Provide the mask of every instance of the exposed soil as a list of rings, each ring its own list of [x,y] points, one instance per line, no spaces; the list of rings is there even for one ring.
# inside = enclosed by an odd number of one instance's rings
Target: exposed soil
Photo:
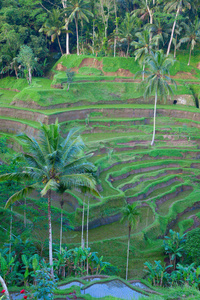
[[[20,92],[21,91],[17,89],[7,88],[0,88],[0,90],[7,90],[16,92]]]
[[[176,72],[178,73],[174,76],[170,76],[171,78],[178,79],[196,79],[196,77],[192,75],[197,73],[195,71],[194,69],[194,72]]]

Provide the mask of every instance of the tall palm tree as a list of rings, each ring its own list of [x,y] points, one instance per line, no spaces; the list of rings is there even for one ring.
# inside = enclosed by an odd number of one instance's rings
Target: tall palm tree
[[[63,55],[63,51],[61,46],[59,37],[64,30],[66,33],[66,28],[63,21],[62,15],[59,9],[57,8],[58,9],[53,9],[51,13],[50,12],[49,17],[42,27],[39,30],[39,32],[44,32],[47,36],[51,36],[51,42],[54,42],[57,37],[58,44],[62,55]]]
[[[193,23],[190,20],[188,24],[184,23],[183,25],[185,28],[185,36],[182,38],[180,40],[177,46],[178,47],[183,43],[189,43],[190,45],[190,49],[188,65],[190,65],[191,54],[197,42],[200,42],[200,21],[197,17]]]
[[[93,17],[93,13],[89,10],[90,8],[89,3],[91,3],[87,0],[70,0],[70,2],[68,5],[67,11],[71,12],[68,18],[70,22],[71,21],[73,20],[75,21],[77,40],[77,55],[79,55],[79,41],[78,24],[79,20],[81,20],[82,23],[84,19],[86,22],[90,22],[89,21],[88,17],[90,16]]]
[[[127,221],[128,223],[128,239],[127,256],[126,273],[126,281],[128,277],[128,269],[129,257],[130,239],[131,235],[131,231],[137,224],[138,220],[139,212],[137,208],[137,203],[132,203],[134,204],[128,204],[124,207],[123,207],[121,211],[122,213],[122,217],[120,221],[122,222]]]
[[[96,183],[91,173],[94,167],[92,163],[87,162],[88,157],[83,154],[85,146],[79,134],[79,130],[75,128],[71,130],[66,138],[61,138],[59,123],[56,120],[55,124],[47,125],[42,124],[38,141],[34,138],[31,138],[24,134],[20,135],[19,138],[24,144],[25,153],[23,155],[26,165],[23,172],[5,174],[0,176],[0,181],[11,180],[18,180],[23,181],[28,179],[33,181],[34,183],[24,188],[9,198],[6,204],[6,208],[20,198],[31,192],[35,189],[40,189],[42,197],[47,194],[48,198],[48,214],[49,236],[49,261],[51,268],[51,273],[53,277],[52,235],[51,214],[51,191],[58,189],[59,185],[62,185],[66,190],[78,187],[87,186],[96,191],[95,185]]]
[[[167,98],[165,97],[169,94],[173,94],[173,90],[169,84],[174,84],[176,88],[176,84],[174,80],[170,78],[169,70],[170,66],[174,64],[175,60],[170,56],[169,57],[165,56],[162,50],[161,50],[154,53],[151,53],[147,59],[147,66],[149,70],[150,71],[143,71],[149,76],[144,80],[147,84],[145,88],[144,95],[145,98],[150,96],[154,91],[155,93],[154,115],[153,135],[151,145],[155,144],[154,143],[155,137],[156,111],[157,99],[159,93],[162,98]],[[139,72],[135,75],[140,74],[144,72]]]
[[[138,60],[141,65],[142,63],[143,67],[143,72],[145,69],[145,58],[150,52],[152,47],[156,45],[154,37],[153,39],[150,39],[150,31],[148,30],[143,30],[142,32],[138,32],[134,35],[138,38],[138,42],[134,41],[130,44],[136,47],[134,48],[136,49],[134,53],[135,55],[135,60]],[[143,73],[143,81],[144,79],[144,71]]]
[[[131,17],[130,13],[126,13],[124,20],[121,24],[118,31],[118,35],[119,37],[122,42],[126,41],[127,43],[127,51],[126,56],[128,56],[129,52],[129,50],[131,42],[134,38],[135,33],[138,26],[139,20],[134,16],[132,15]]]
[[[166,55],[168,56],[170,52],[171,44],[173,39],[176,23],[181,10],[182,10],[183,5],[184,6],[190,9],[191,7],[191,0],[169,0],[171,1],[166,0],[165,11],[167,11],[167,13],[171,13],[172,11],[176,11],[176,13],[174,21],[172,28],[170,40],[168,46],[167,52]]]

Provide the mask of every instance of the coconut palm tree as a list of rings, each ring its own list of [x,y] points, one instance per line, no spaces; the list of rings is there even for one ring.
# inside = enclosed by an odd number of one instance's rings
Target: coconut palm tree
[[[39,30],[39,32],[44,32],[46,35],[51,37],[51,42],[54,42],[57,37],[58,44],[62,55],[63,55],[63,51],[61,46],[59,37],[64,30],[66,33],[66,27],[64,26],[64,22],[60,11],[57,7],[57,9],[53,9],[51,13],[50,12],[49,17],[42,27]]]
[[[60,130],[58,122],[56,120],[55,124],[47,125],[42,124],[38,141],[34,138],[31,138],[24,134],[23,134],[18,137],[24,144],[25,153],[21,156],[27,164],[23,172],[5,174],[0,176],[0,181],[11,180],[20,180],[18,181],[30,180],[34,181],[32,185],[27,186],[9,198],[6,204],[6,208],[17,200],[23,197],[35,189],[40,189],[42,197],[47,194],[48,200],[48,214],[49,236],[49,261],[51,268],[51,273],[53,277],[52,237],[51,214],[51,191],[58,189],[59,185],[63,186],[65,190],[84,186],[88,186],[93,190],[95,190],[95,181],[91,173],[94,167],[91,163],[87,162],[88,156],[85,156],[83,152],[85,146],[79,134],[79,130],[75,128],[71,130],[66,138],[62,138],[60,134]]]
[[[170,66],[174,64],[175,60],[170,56],[169,57],[165,56],[162,50],[160,50],[154,53],[153,52],[148,56],[146,60],[147,62],[147,66],[149,71],[139,72],[136,75],[143,73],[145,73],[149,76],[143,81],[147,84],[145,88],[144,95],[145,98],[150,96],[154,91],[155,93],[154,115],[153,135],[151,145],[154,145],[155,135],[156,109],[157,101],[157,99],[159,93],[162,98],[167,98],[165,97],[169,94],[173,94],[173,91],[170,85],[170,84],[174,84],[176,88],[176,84],[174,80],[170,78],[169,70]]]
[[[86,22],[90,22],[89,21],[88,17],[90,16],[93,17],[93,13],[91,12],[90,11],[89,1],[87,0],[70,0],[70,1],[66,10],[70,12],[68,19],[70,21],[74,20],[75,21],[77,40],[77,55],[79,55],[79,42],[78,23],[80,19],[82,23],[84,19]]]
[[[171,13],[172,11],[176,11],[176,13],[172,29],[171,34],[170,40],[168,46],[167,52],[166,55],[168,56],[170,52],[171,44],[173,39],[176,23],[181,10],[182,10],[183,6],[187,7],[187,8],[191,9],[191,0],[169,0],[171,1],[166,0],[165,11],[167,11],[167,13]]]
[[[126,273],[126,281],[128,277],[128,269],[129,257],[130,239],[131,235],[131,231],[137,224],[138,220],[139,212],[137,208],[137,203],[132,203],[134,204],[128,204],[124,207],[123,207],[121,211],[122,213],[122,217],[120,221],[121,222],[127,221],[128,223],[128,239],[127,256]]]
[[[142,32],[138,32],[134,35],[138,38],[138,42],[134,41],[130,44],[136,47],[134,48],[136,49],[134,53],[135,55],[135,60],[138,60],[140,64],[144,65],[143,66],[143,72],[145,69],[145,58],[150,52],[153,46],[154,47],[156,45],[154,37],[153,39],[150,39],[150,32],[149,30],[145,30]],[[144,79],[144,71],[143,73],[143,81]]]
[[[193,24],[190,20],[188,24],[184,23],[183,25],[185,29],[185,36],[182,38],[180,40],[177,46],[178,48],[183,43],[189,43],[190,45],[190,49],[188,65],[190,65],[191,54],[197,42],[200,42],[200,21],[197,17],[194,22]]]
[[[131,42],[134,38],[135,33],[138,28],[139,20],[134,16],[132,15],[131,17],[130,13],[126,13],[124,20],[121,24],[118,30],[118,35],[120,39],[121,43],[122,42],[126,41],[127,43],[127,49],[126,56],[128,56],[129,52],[129,50]]]

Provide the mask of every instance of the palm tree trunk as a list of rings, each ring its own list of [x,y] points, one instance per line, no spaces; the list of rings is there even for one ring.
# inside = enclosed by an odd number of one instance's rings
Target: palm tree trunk
[[[154,143],[155,137],[155,132],[156,118],[156,111],[157,97],[157,89],[155,93],[155,97],[154,112],[154,120],[153,135],[151,145],[151,147]]]
[[[84,215],[85,201],[85,196],[84,194],[83,205],[82,220],[82,229],[81,242],[81,246],[83,250],[84,248],[84,235],[83,237],[84,233]]]
[[[87,227],[86,242],[86,247],[88,250],[89,246],[88,233],[89,219],[89,196],[88,194],[88,198],[87,213]],[[88,256],[87,258],[87,276],[88,274],[89,269],[89,265]]]
[[[70,54],[69,47],[69,33],[66,33],[66,53],[67,55]],[[66,30],[68,30],[68,25],[66,25]]]
[[[177,42],[177,33],[176,35],[174,49],[174,58],[176,58],[176,54]]]
[[[0,274],[0,282],[2,286],[5,291],[5,293],[7,300],[10,300],[9,294],[6,284],[4,280],[1,276]]]
[[[128,57],[129,49],[129,38],[128,40],[128,44],[126,56]]]
[[[29,86],[32,82],[32,79],[31,68],[29,66],[28,70],[29,76]]]
[[[192,47],[192,42],[191,44],[189,56],[188,67],[190,64],[191,57]]]
[[[63,228],[63,206],[64,202],[63,201],[63,197],[62,200],[60,204],[61,204],[61,216],[60,231],[60,253],[61,255],[62,247],[62,242]]]
[[[172,41],[174,33],[175,28],[178,15],[180,11],[180,9],[181,1],[180,1],[178,6],[176,14],[174,23],[173,24],[171,35],[170,40],[169,42],[167,51],[166,56],[168,56],[170,51]]]
[[[143,64],[143,68],[142,81],[144,81],[144,76],[145,64]]]
[[[93,28],[92,41],[92,52],[94,55],[94,47],[95,41],[94,43],[95,37],[95,20],[93,20]]]
[[[127,256],[126,272],[126,281],[128,277],[128,270],[129,256],[130,241],[131,228],[130,224],[129,226],[128,241]]]
[[[57,33],[57,38],[60,50],[62,55],[63,55],[62,47],[61,46],[59,36]]]
[[[49,190],[48,193],[48,217],[49,233],[49,262],[51,270],[51,274],[53,278],[54,277],[53,266],[53,262],[52,245],[52,232],[51,215],[51,190]]]
[[[24,203],[24,207],[25,205],[24,210],[24,227],[26,227],[26,198],[25,196]]]
[[[77,39],[77,55],[79,55],[79,41],[78,28],[78,24],[77,15],[75,18],[76,31]]]
[[[10,237],[9,250],[9,254],[11,254],[11,249],[12,251],[11,246],[12,232],[13,217],[13,211],[12,213],[13,209],[13,208],[11,205],[11,211],[10,226]]]

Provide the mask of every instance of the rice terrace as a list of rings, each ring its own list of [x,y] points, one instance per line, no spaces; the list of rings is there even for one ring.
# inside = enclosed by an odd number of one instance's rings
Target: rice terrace
[[[0,210],[0,299],[42,299],[47,300],[82,299],[89,300],[140,299],[159,300],[200,299],[200,102],[200,2],[185,0],[147,0],[143,1],[117,0],[57,0],[53,1],[1,0],[0,6]]]

